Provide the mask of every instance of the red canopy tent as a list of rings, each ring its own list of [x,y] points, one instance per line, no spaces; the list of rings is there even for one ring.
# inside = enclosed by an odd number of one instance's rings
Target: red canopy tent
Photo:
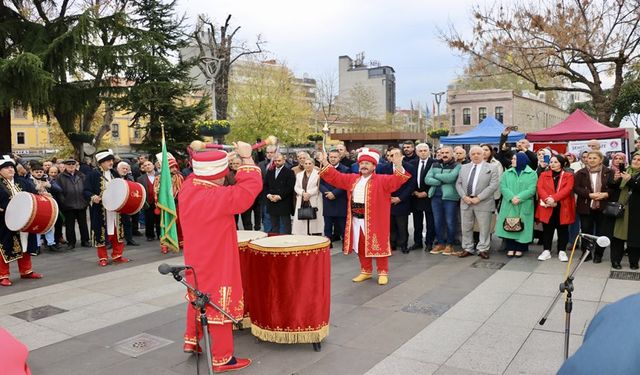
[[[611,128],[598,122],[579,109],[577,109],[564,120],[550,128],[539,131],[526,134],[526,139],[533,142],[545,142],[572,141],[596,139],[627,138],[627,133],[625,129]]]

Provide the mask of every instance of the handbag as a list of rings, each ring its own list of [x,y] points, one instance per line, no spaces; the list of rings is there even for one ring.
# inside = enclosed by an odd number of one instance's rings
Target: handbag
[[[520,232],[524,230],[524,224],[521,219],[520,217],[506,217],[504,220],[503,225],[503,229],[507,232]]]
[[[617,218],[621,218],[624,216],[626,203],[627,205],[632,192],[630,189],[627,198],[624,203],[618,202],[606,202],[602,211],[603,215],[610,217]]]
[[[308,202],[304,202],[298,210],[298,220],[313,220],[317,218],[317,209],[316,207],[312,207]]]

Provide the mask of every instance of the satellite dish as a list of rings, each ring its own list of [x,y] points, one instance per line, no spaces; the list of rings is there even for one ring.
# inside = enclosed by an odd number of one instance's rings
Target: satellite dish
[[[91,144],[87,143],[83,143],[83,146],[82,146],[84,154],[88,156],[92,156],[94,155],[96,151],[96,147]]]

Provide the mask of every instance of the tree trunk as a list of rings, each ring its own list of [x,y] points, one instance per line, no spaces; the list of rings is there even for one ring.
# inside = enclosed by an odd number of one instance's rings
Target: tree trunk
[[[12,151],[11,143],[12,139],[11,126],[11,109],[7,109],[0,112],[0,156],[11,153]]]

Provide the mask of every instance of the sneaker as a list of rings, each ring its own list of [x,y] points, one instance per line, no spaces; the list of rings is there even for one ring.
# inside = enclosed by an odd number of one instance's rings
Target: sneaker
[[[453,255],[454,251],[452,245],[447,245],[442,253],[442,255],[447,255],[445,256]]]
[[[568,262],[568,257],[565,251],[559,251],[558,258],[561,262]]]
[[[551,259],[551,254],[549,250],[544,250],[539,256],[537,259],[540,261],[545,261],[549,259]]]
[[[443,252],[445,248],[444,245],[438,244],[431,250],[430,249],[430,253],[433,254],[439,254]]]

